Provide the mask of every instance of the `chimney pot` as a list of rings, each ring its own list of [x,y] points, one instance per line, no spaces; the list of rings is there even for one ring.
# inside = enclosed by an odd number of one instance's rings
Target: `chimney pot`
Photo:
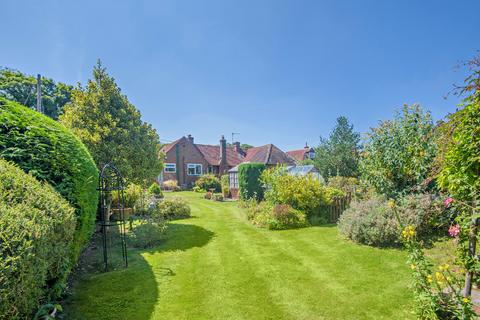
[[[194,139],[192,135],[190,134],[188,134],[187,139],[193,144],[194,143]]]

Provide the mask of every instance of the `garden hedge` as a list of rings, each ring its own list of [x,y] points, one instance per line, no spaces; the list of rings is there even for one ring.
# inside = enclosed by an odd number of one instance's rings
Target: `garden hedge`
[[[77,222],[77,228],[71,252],[73,262],[77,259],[81,249],[86,243],[93,231],[98,201],[98,194],[96,190],[98,182],[98,171],[92,158],[85,146],[68,130],[61,124],[35,111],[0,97],[0,158],[14,162],[26,172],[31,174],[39,180],[48,182],[66,199],[71,203],[76,210]]]
[[[27,174],[15,165],[0,159],[0,319],[31,319],[31,315],[37,310],[39,304],[57,296],[61,292],[71,265],[70,249],[72,245],[76,221],[74,208],[54,190],[51,186],[44,182],[40,182],[31,175]]]
[[[260,177],[262,173],[266,168],[265,164],[259,163],[243,163],[238,168],[238,180],[240,192],[240,198],[244,200],[255,198],[258,200],[262,200],[264,195],[264,190],[261,182]]]

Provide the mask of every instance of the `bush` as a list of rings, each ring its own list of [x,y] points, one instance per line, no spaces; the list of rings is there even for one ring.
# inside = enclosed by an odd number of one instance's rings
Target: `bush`
[[[392,202],[389,202],[383,198],[377,197],[362,201],[353,201],[350,206],[340,217],[338,224],[340,232],[347,237],[356,242],[374,246],[393,246],[400,243],[400,228]],[[448,224],[449,219],[444,210],[440,201],[427,194],[420,195],[411,195],[401,198],[395,208],[395,209],[402,224],[414,226],[419,237],[424,237]]]
[[[156,182],[152,183],[148,189],[149,194],[154,196],[158,198],[162,198],[163,196],[160,186]]]
[[[240,198],[244,200],[254,198],[258,200],[262,200],[264,195],[264,190],[261,182],[260,177],[262,173],[266,168],[265,164],[259,163],[243,163],[238,168],[238,178],[240,193]]]
[[[127,208],[135,208],[135,206],[138,202],[144,192],[141,186],[133,183],[130,183],[125,190],[124,195],[125,193],[125,204]]]
[[[77,220],[77,229],[74,236],[75,240],[70,253],[73,257],[72,261],[76,261],[81,249],[87,242],[93,232],[98,202],[98,171],[91,156],[83,144],[69,131],[59,123],[37,112],[10,101],[0,98],[0,157],[16,163],[25,171],[31,174],[40,180],[48,182],[65,198],[69,201],[76,210]]]
[[[250,203],[247,210],[247,218],[252,221],[253,224],[258,226],[267,228],[271,230],[277,230],[297,228],[308,226],[306,215],[302,212],[293,208],[288,205],[272,205],[266,201],[259,203]]]
[[[220,201],[224,201],[224,198],[222,194],[218,193],[217,194],[213,194],[211,198],[212,200],[222,202]]]
[[[220,180],[221,182],[221,188],[224,198],[228,198],[230,195],[230,184],[229,175],[227,174],[223,175],[222,175]]]
[[[197,192],[203,192],[206,191],[201,188],[197,186],[194,186],[192,189],[192,191]]]
[[[302,176],[297,176],[289,175],[282,166],[277,168],[268,170],[263,172],[261,179],[266,188],[265,196],[265,200],[273,204],[286,204],[305,213],[309,217],[320,214],[320,209],[324,206],[329,205],[330,201],[329,197],[342,191],[325,188],[320,182],[310,175]]]
[[[211,191],[213,189],[214,192],[221,192],[221,185],[219,180],[215,175],[211,174],[205,174],[201,176],[196,180],[195,185],[203,190],[207,191]]]
[[[18,167],[0,159],[0,313],[0,319],[23,319],[30,318],[31,313],[36,310],[41,303],[47,300],[56,298],[62,290],[72,264],[70,251],[72,246],[76,222],[75,211],[50,185],[38,181],[30,175],[25,173]]]
[[[151,219],[145,219],[143,220],[136,220],[136,224],[132,223],[132,227],[128,236],[129,241],[134,247],[139,248],[148,248],[153,247],[160,244],[164,237],[167,227],[167,225],[163,219],[158,219],[155,221]]]
[[[162,188],[163,186],[164,190],[179,191],[180,189],[180,187],[178,185],[178,181],[176,180],[167,180],[162,183]]]
[[[165,199],[157,204],[157,208],[155,214],[162,216],[167,219],[171,219],[180,218],[190,217],[191,210],[187,202],[182,198],[178,197],[174,197],[170,199]]]
[[[212,199],[212,195],[214,195],[210,192],[206,192],[204,195],[204,198],[208,200]]]

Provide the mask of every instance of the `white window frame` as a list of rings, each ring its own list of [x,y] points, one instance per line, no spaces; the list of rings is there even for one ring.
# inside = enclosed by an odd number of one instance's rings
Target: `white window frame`
[[[229,175],[229,184],[230,188],[238,189],[238,173],[236,172],[231,172]]]
[[[198,176],[202,175],[203,171],[203,167],[202,164],[194,163],[187,163],[187,175],[190,176]],[[195,174],[191,174],[189,171],[192,167],[195,171]],[[200,168],[199,173],[197,172],[196,168]]]
[[[176,163],[165,163],[164,172],[167,173],[176,173]],[[171,169],[173,168],[173,170],[170,170]],[[169,169],[168,171],[167,168]]]

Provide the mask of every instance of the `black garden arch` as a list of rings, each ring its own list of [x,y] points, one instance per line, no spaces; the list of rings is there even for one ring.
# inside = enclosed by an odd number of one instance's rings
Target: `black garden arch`
[[[126,226],[124,208],[125,208],[124,185],[124,181],[120,172],[113,163],[108,163],[103,166],[99,176],[99,185],[98,190],[100,193],[100,222],[103,244],[103,250],[104,270],[108,271],[110,266],[115,263],[116,259],[112,259],[111,251],[116,248],[119,243],[122,254],[123,264],[128,268],[128,263],[126,243]]]

